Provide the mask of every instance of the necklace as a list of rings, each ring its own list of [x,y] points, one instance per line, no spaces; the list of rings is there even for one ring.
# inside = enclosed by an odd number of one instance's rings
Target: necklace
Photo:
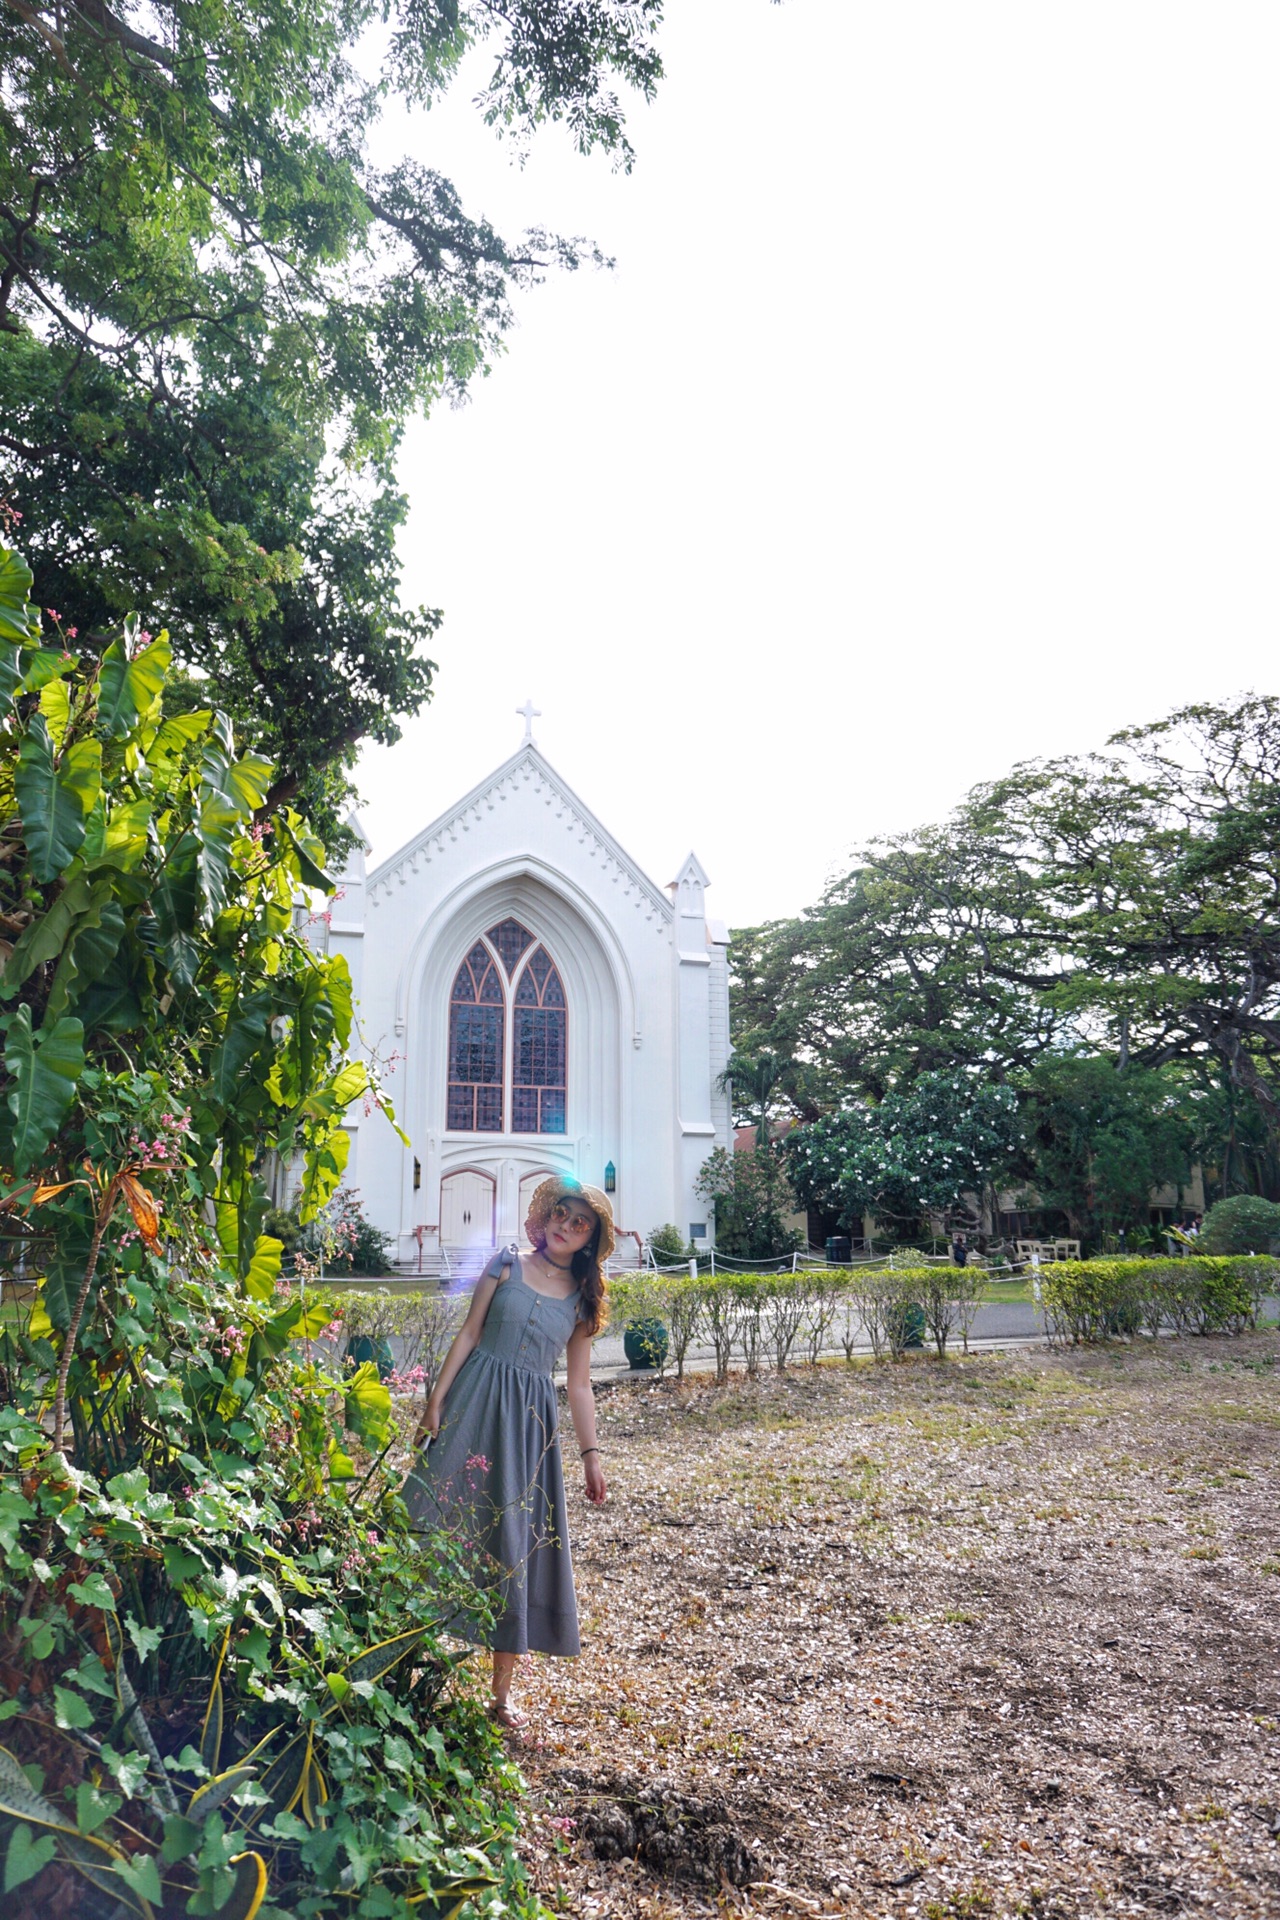
[[[539,1252],[538,1257],[544,1266],[561,1273],[570,1273],[572,1266],[572,1262],[563,1266],[550,1260],[544,1252]]]

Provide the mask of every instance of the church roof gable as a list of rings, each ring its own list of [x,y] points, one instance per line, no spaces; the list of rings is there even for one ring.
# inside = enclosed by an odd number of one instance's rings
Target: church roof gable
[[[367,883],[369,902],[375,903],[380,890],[387,889],[393,881],[445,851],[449,843],[479,821],[507,790],[529,782],[552,803],[559,803],[567,831],[591,836],[605,860],[615,866],[648,918],[673,919],[673,905],[531,742],[525,744],[493,773],[369,873]]]

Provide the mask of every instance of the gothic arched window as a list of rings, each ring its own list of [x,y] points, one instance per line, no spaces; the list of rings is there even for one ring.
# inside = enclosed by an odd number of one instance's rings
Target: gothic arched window
[[[544,948],[539,945],[529,957],[515,987],[513,1023],[512,1124],[513,1132],[560,1133],[565,1132],[566,1060],[566,1004],[560,977]]]
[[[457,972],[451,997],[448,1072],[447,1127],[454,1130],[502,1132],[504,1112],[505,991],[492,957],[485,944],[477,942]]]
[[[516,919],[508,918],[494,926],[471,949],[455,977],[450,1004],[447,1128],[453,1131],[475,1131],[558,1134],[566,1132],[567,1004],[560,976],[545,948]]]

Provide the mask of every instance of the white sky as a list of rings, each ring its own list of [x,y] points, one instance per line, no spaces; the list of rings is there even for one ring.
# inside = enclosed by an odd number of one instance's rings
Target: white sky
[[[507,354],[467,406],[412,429],[400,472],[413,501],[404,598],[444,607],[436,700],[394,749],[367,752],[357,778],[379,860],[516,749],[526,695],[545,711],[534,731],[546,755],[661,885],[692,844],[713,879],[710,910],[736,926],[801,909],[862,837],[938,818],[972,785],[1022,758],[1093,749],[1116,727],[1158,717],[1180,702],[1275,688],[1279,362],[1280,11],[1275,5],[949,0],[668,0],[661,96],[630,118],[639,162],[630,178],[580,158],[550,129],[520,172],[469,105],[466,75],[443,108],[391,125],[388,138],[454,178],[468,206],[510,232],[535,224],[591,236],[619,261],[616,272],[559,276],[521,297]]]

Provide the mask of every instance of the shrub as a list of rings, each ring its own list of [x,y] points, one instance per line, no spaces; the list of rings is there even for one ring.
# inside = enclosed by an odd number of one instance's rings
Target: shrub
[[[1208,1255],[1268,1254],[1276,1251],[1280,1238],[1280,1205],[1255,1196],[1237,1195],[1217,1202],[1207,1213],[1199,1240],[1199,1249]]]
[[[331,1297],[348,1339],[363,1337],[375,1342],[384,1340],[398,1344],[395,1369],[387,1381],[393,1392],[427,1395],[468,1306],[468,1298],[444,1293],[432,1284],[396,1293],[367,1289],[333,1292]]]
[[[650,1252],[657,1264],[673,1266],[696,1256],[696,1250],[692,1242],[686,1242],[675,1223],[667,1223],[650,1231],[647,1243]]]
[[[301,1232],[296,1243],[296,1250],[327,1273],[381,1277],[387,1274],[392,1240],[365,1217],[356,1190],[341,1187],[324,1208]]]
[[[1054,1263],[1043,1270],[1042,1281],[1047,1330],[1052,1341],[1076,1344],[1133,1334],[1143,1327],[1153,1335],[1165,1328],[1184,1334],[1238,1333],[1256,1324],[1262,1299],[1280,1284],[1280,1261],[1261,1257],[1218,1258],[1197,1256],[1171,1260],[1110,1260]]]

